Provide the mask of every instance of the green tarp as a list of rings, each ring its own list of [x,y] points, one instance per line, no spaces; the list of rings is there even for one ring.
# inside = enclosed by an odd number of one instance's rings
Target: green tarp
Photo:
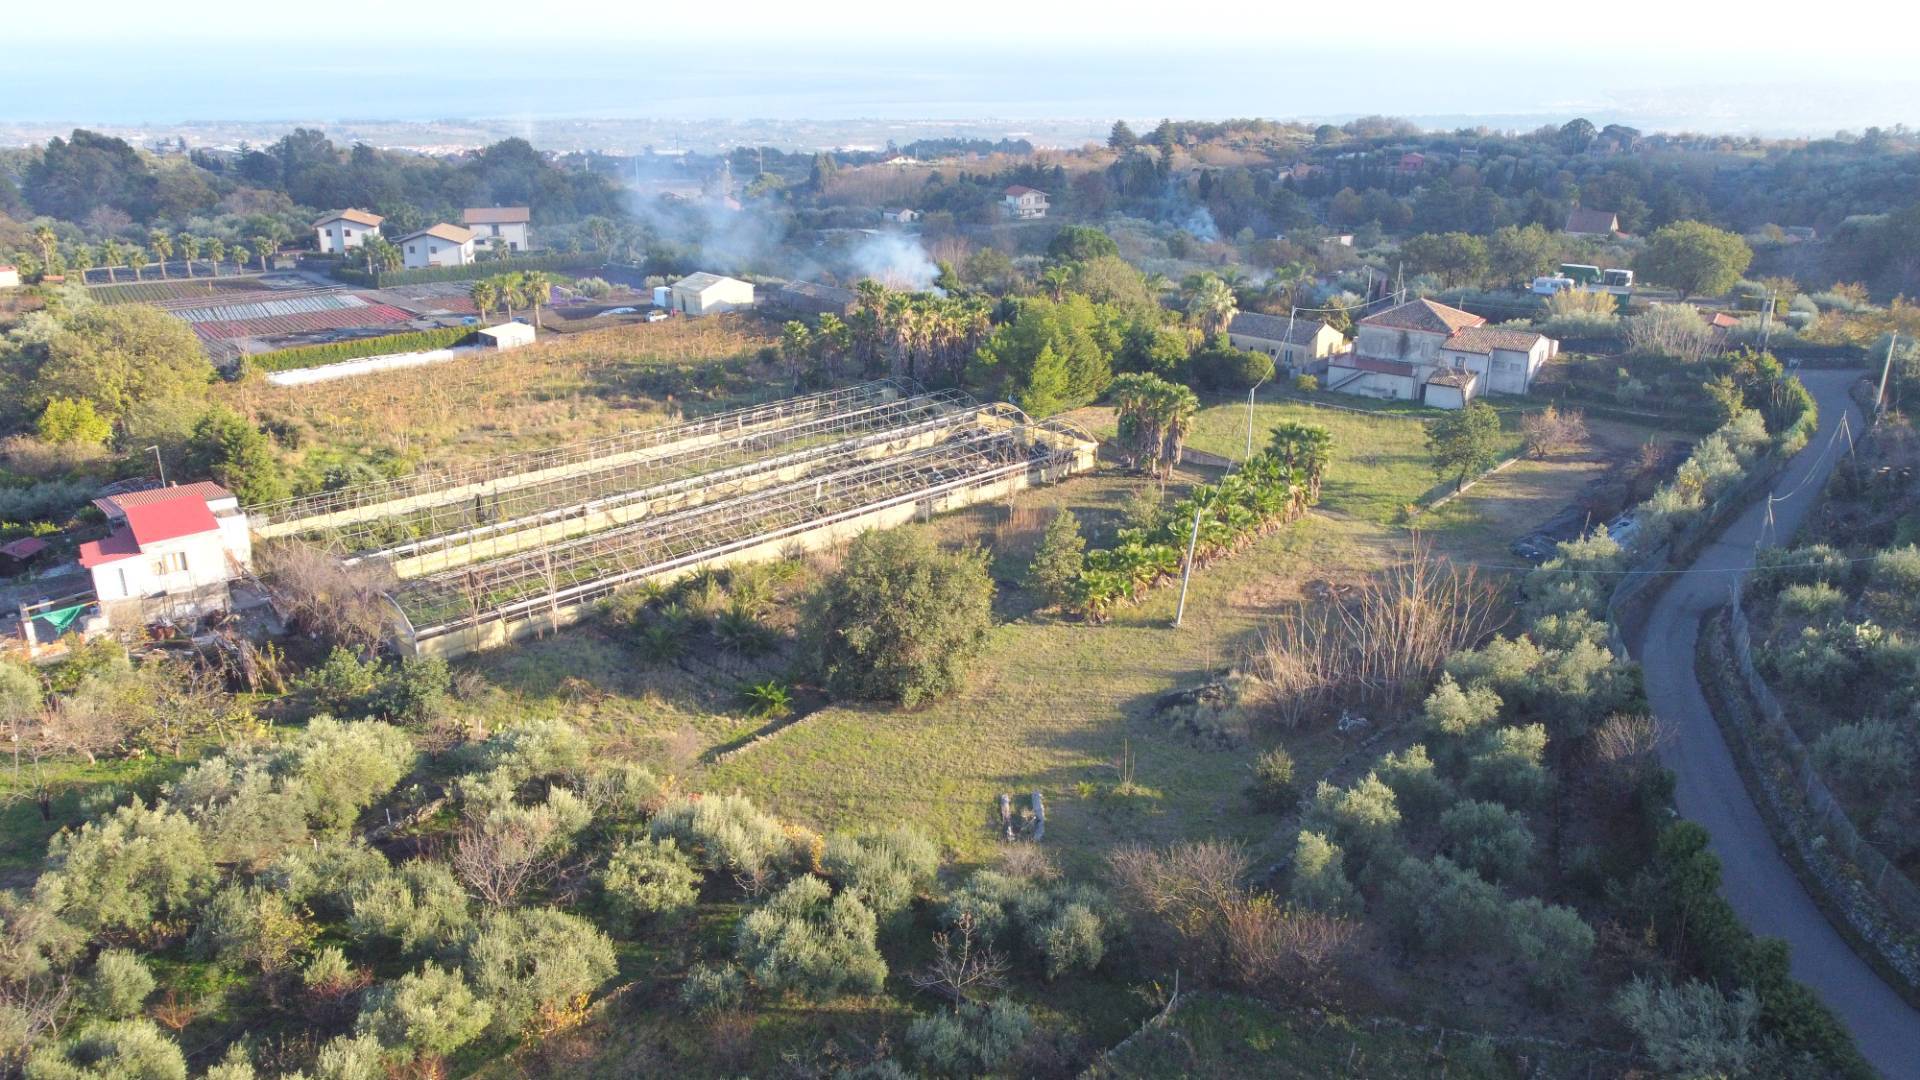
[[[45,622],[54,629],[56,637],[65,634],[75,621],[93,605],[88,602],[79,605],[38,613],[32,618]]]

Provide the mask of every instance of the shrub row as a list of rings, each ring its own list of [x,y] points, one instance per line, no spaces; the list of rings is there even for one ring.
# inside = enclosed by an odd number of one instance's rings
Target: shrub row
[[[603,261],[593,255],[522,256],[503,262],[486,258],[466,265],[369,273],[344,265],[331,269],[332,276],[346,283],[375,288],[398,285],[477,280],[507,271],[573,271],[597,269]]]
[[[1196,512],[1202,512],[1193,558],[1202,562],[1237,553],[1260,536],[1301,516],[1314,500],[1302,471],[1285,467],[1270,450],[1251,458],[1241,470],[1212,485],[1202,485],[1148,527],[1121,530],[1116,548],[1089,550],[1077,584],[1074,606],[1089,620],[1102,621],[1121,603],[1134,601],[1160,582],[1178,574]]]
[[[273,372],[308,368],[377,355],[435,350],[455,346],[474,334],[472,327],[457,326],[323,344],[291,347],[252,355],[245,359],[258,369]]]

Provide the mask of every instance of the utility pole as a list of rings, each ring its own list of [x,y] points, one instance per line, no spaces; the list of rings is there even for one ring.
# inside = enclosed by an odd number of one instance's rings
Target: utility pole
[[[1889,342],[1883,366],[1883,371],[1876,396],[1874,413],[1876,420],[1883,410],[1885,393],[1890,373],[1891,362],[1897,341],[1897,332],[1890,334]]]
[[[1197,544],[1197,534],[1204,507],[1196,506],[1185,563],[1175,617],[1173,621],[1173,628],[1179,628],[1183,618],[1193,564],[1194,555]]]
[[[1249,390],[1249,400],[1247,418],[1246,450],[1243,459],[1243,464],[1251,458],[1254,422],[1255,400],[1258,388],[1271,378],[1270,374],[1269,376],[1264,377]]]
[[[164,462],[161,456],[161,450],[158,444],[145,448],[152,452],[155,458],[159,476],[160,486],[165,487],[167,483],[164,467]]]

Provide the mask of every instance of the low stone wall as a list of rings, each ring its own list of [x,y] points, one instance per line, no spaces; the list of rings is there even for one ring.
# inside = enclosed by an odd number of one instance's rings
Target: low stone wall
[[[1861,835],[1820,774],[1807,747],[1785,717],[1784,710],[1756,666],[1748,619],[1737,594],[1720,621],[1728,663],[1707,664],[1707,678],[1733,684],[1714,711],[1781,847],[1792,851],[1831,916],[1837,915],[1857,942],[1864,942],[1880,962],[1875,964],[1910,1001],[1920,1001],[1920,889]]]

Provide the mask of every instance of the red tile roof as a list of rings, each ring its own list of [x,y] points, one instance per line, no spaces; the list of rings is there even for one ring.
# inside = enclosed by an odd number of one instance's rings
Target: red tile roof
[[[1013,185],[1005,188],[1005,195],[1017,198],[1029,194],[1034,194],[1045,196],[1046,192],[1023,185]]]
[[[185,497],[130,507],[126,510],[127,525],[137,543],[142,546],[219,529],[219,525],[204,500],[197,497]]]
[[[370,212],[354,209],[345,209],[340,211],[327,214],[316,221],[314,227],[320,227],[336,220],[343,220],[369,227],[377,227],[384,221],[384,217]]]
[[[48,545],[45,541],[36,537],[24,537],[0,546],[0,554],[22,560],[27,559],[46,549]]]
[[[1484,325],[1486,320],[1477,315],[1426,299],[1419,299],[1404,303],[1360,320],[1362,325],[1444,334],[1450,334],[1463,329]]]
[[[213,481],[201,481],[183,485],[154,488],[108,496],[93,500],[94,505],[111,516],[120,513],[131,507],[170,501],[185,497],[195,497],[206,503],[234,497],[233,493]]]
[[[98,565],[136,556],[141,552],[131,532],[120,528],[102,540],[83,543],[78,548],[78,564],[84,568],[91,568]]]
[[[1485,355],[1496,349],[1523,352],[1529,352],[1545,336],[1536,332],[1492,327],[1471,327],[1454,333],[1442,344],[1445,349]]]
[[[1411,377],[1415,372],[1412,364],[1400,361],[1378,359],[1348,354],[1342,354],[1329,359],[1329,367],[1338,367],[1396,376]]]

